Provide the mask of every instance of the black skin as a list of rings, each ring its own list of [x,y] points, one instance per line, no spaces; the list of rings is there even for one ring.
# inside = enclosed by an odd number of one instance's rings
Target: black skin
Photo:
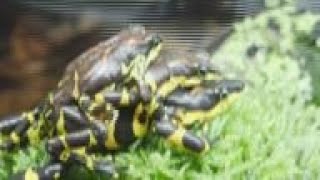
[[[163,49],[158,57],[154,63],[150,65],[145,74],[145,76],[154,81],[157,86],[159,86],[166,81],[172,77],[182,76],[191,77],[197,76],[202,74],[206,74],[210,73],[215,74],[219,74],[217,68],[212,65],[210,58],[208,54],[204,52],[199,52],[192,50],[177,50]],[[150,87],[144,80],[142,80],[136,84],[138,84],[138,90],[135,85],[133,89],[130,85],[126,86],[129,90],[130,98],[129,104],[135,104],[140,101],[149,102],[152,96],[157,96],[155,91],[153,93]],[[113,91],[101,91],[105,98],[105,102],[110,102],[117,106],[121,106],[120,102],[122,95],[122,87]]]
[[[154,80],[157,85],[160,85],[171,77],[178,76],[191,76],[196,75],[200,73],[217,73],[217,69],[211,64],[210,58],[208,54],[204,52],[197,51],[191,50],[178,50],[163,49],[160,54],[159,57],[148,69],[145,76],[150,78],[150,79]],[[143,100],[149,99],[155,93],[147,85],[142,82],[138,82],[140,83],[140,87],[139,91]]]
[[[229,94],[234,93],[239,93],[243,90],[244,86],[243,81],[233,80],[223,80],[215,82],[213,81],[204,83],[200,90],[198,89],[194,92],[192,96],[187,92],[191,90],[181,89],[174,92],[164,100],[164,103],[169,106],[177,107],[183,107],[187,109],[194,110],[207,110],[213,107],[219,103],[223,99],[228,97]]]
[[[219,82],[207,82],[202,84],[201,90],[197,90],[197,93],[191,92],[195,89],[178,89],[169,95],[167,100],[159,108],[155,114],[155,130],[157,134],[165,139],[166,139],[180,129],[173,121],[175,117],[175,111],[180,108],[203,109],[202,105],[208,103],[214,105],[218,102],[217,98],[224,98],[223,91],[217,93],[216,88],[220,89],[223,88],[228,89],[229,93],[234,93],[239,92],[244,88],[242,81],[234,81],[226,80]],[[86,129],[74,131],[64,136],[69,148],[71,148],[71,151],[68,158],[60,166],[68,166],[71,164],[80,164],[92,170],[102,172],[111,177],[116,171],[112,162],[108,161],[102,161],[94,158],[94,153],[101,153],[109,151],[104,147],[105,137],[108,131],[100,120],[92,123]],[[53,161],[46,166],[37,170],[38,174],[45,176],[42,174],[48,174],[48,179],[52,178],[47,172],[61,162],[59,158],[64,151],[66,150],[60,138],[54,137],[47,141],[47,149],[53,160]],[[184,148],[192,152],[201,153],[206,147],[206,140],[201,137],[195,135],[190,131],[186,130],[183,134],[181,141],[182,141]],[[130,106],[125,108],[120,108],[120,113],[125,115],[121,118],[128,117],[133,117],[133,113]],[[131,123],[132,120],[127,119],[127,121],[119,119],[119,123],[122,128],[126,127],[122,132],[128,132],[132,131],[132,127],[120,124],[127,122]],[[98,143],[92,147],[90,144],[90,134],[93,134]],[[72,149],[85,148],[86,155],[80,154],[72,150]],[[89,167],[85,159],[87,158],[92,159],[93,163],[93,167]],[[124,137],[132,140],[123,145],[126,146],[133,142],[132,135],[128,134],[128,137]],[[55,169],[62,175],[65,168]],[[190,101],[195,101],[191,108],[189,105]]]
[[[177,130],[177,126],[172,121],[175,109],[183,107],[184,108],[189,108],[188,106],[190,101],[195,101],[193,108],[203,109],[202,104],[205,104],[212,95],[213,90],[209,85],[205,85],[202,90],[203,93],[199,92],[192,95],[188,89],[180,89],[172,93],[168,98],[167,104],[165,103],[157,112],[155,124],[156,132],[162,137],[166,138],[172,134]],[[81,147],[89,147],[88,154],[92,154],[97,152],[101,152],[102,148],[105,152],[104,142],[107,131],[104,125],[99,124],[99,120],[97,124],[93,123],[89,125],[85,125],[84,127],[92,127],[88,129],[78,130],[69,130],[73,133],[68,133],[65,138],[69,147],[73,149]],[[183,136],[183,142],[186,149],[195,152],[201,152],[205,147],[205,140],[200,137],[193,135],[190,131],[186,131]],[[47,142],[47,149],[53,159],[58,159],[65,147],[61,143],[60,138],[54,137]],[[55,171],[55,173],[63,174],[64,168],[53,168],[61,161],[57,160],[44,167],[37,170],[38,174],[45,179],[50,179],[52,174],[47,172]],[[111,162],[102,162],[98,160],[94,160],[94,168],[91,170],[102,171],[106,174],[111,175],[115,173],[115,169]],[[71,152],[70,157],[60,166],[67,166],[68,162],[81,164],[87,166],[86,162],[84,161],[85,157],[83,157],[78,154]],[[74,122],[82,122],[82,112],[76,109],[72,108],[66,111],[66,116],[74,117]],[[234,84],[241,86],[234,86],[233,83],[226,83],[222,82],[221,84],[230,84],[230,92],[235,91],[239,91],[244,86],[240,83],[236,82]],[[89,145],[89,141],[90,132],[93,133],[98,142],[97,146],[91,147]],[[121,110],[120,114],[124,111],[130,112],[127,107]],[[129,127],[124,132],[129,132],[133,130]],[[213,98],[211,104],[216,103],[216,99]],[[134,115],[128,113],[126,117],[131,117]],[[182,95],[185,98],[181,98]],[[119,121],[120,123],[125,121]],[[197,99],[197,101],[193,100]]]
[[[197,53],[190,51],[183,51],[163,50],[158,58],[146,69],[145,76],[140,79],[128,80],[128,76],[122,72],[121,65],[129,66],[132,54],[148,54],[150,46],[154,46],[161,41],[156,35],[145,33],[143,28],[138,27],[123,32],[108,41],[99,44],[76,59],[69,65],[57,89],[42,103],[33,110],[24,115],[11,116],[0,123],[0,133],[9,136],[8,140],[1,144],[2,149],[8,150],[17,147],[27,145],[29,140],[26,132],[33,128],[40,128],[38,138],[49,138],[47,142],[47,150],[51,157],[51,162],[45,167],[39,169],[36,174],[45,179],[52,179],[54,173],[62,174],[71,163],[80,164],[91,170],[103,171],[107,174],[114,174],[115,169],[111,163],[94,158],[96,153],[106,153],[115,150],[105,146],[106,139],[111,135],[119,145],[119,149],[128,146],[137,138],[134,133],[133,123],[136,109],[142,103],[145,109],[153,99],[160,105],[151,115],[144,111],[139,116],[139,120],[148,127],[154,125],[156,132],[167,140],[175,133],[183,131],[182,137],[174,139],[173,143],[182,142],[183,148],[197,153],[203,152],[207,146],[205,140],[177,126],[175,120],[175,111],[181,108],[190,110],[197,109],[205,110],[213,107],[224,97],[231,93],[238,92],[243,89],[243,84],[239,81],[234,82],[206,80],[204,75],[217,73],[216,69],[210,64],[209,56],[203,53]],[[169,95],[164,97],[159,97],[158,87],[168,82],[172,77],[183,76],[187,78],[198,78],[200,83],[190,87],[184,87],[183,82],[175,87]],[[127,103],[122,104],[122,91],[127,91],[129,99]],[[156,89],[152,89],[144,77],[151,79],[157,85]],[[114,132],[110,134],[111,130],[107,124],[115,122]],[[104,102],[97,102],[96,94],[101,94]],[[215,89],[228,89],[227,93],[216,92]],[[116,82],[114,89],[103,89]],[[59,124],[62,115],[65,120],[63,125]],[[74,94],[75,88],[79,91],[78,97]],[[79,153],[78,148],[83,149],[84,153]],[[19,136],[19,141],[15,141],[15,136]],[[153,117],[153,123],[147,120]],[[65,138],[65,144],[60,138]],[[77,81],[77,87],[74,86]],[[40,119],[44,120],[43,124]]]
[[[68,65],[62,79],[59,84],[57,89],[53,90],[50,96],[46,99],[38,106],[33,110],[29,112],[29,115],[36,119],[42,114],[46,114],[45,119],[49,119],[51,121],[56,121],[61,109],[64,111],[74,107],[78,107],[79,96],[78,98],[73,95],[75,88],[78,88],[80,97],[82,93],[91,96],[91,95],[114,82],[122,81],[125,78],[127,78],[127,74],[123,74],[121,67],[122,64],[128,66],[137,54],[148,55],[150,49],[157,46],[162,41],[158,35],[146,32],[145,28],[141,26],[133,26],[122,31],[117,35],[108,40],[102,42],[82,54]],[[0,132],[4,132],[8,131],[7,129],[13,128],[13,131],[9,131],[12,135],[13,132],[19,136],[23,136],[31,125],[30,118],[20,115],[9,117],[8,121],[2,121],[0,124]],[[7,149],[11,149],[15,146],[24,144],[27,139],[26,137],[22,137],[20,142],[14,142],[11,140],[0,145]],[[75,86],[75,72],[78,76],[78,87]],[[55,122],[51,122],[50,125],[55,124]],[[43,134],[45,136],[49,135]]]
[[[100,43],[82,54],[68,65],[58,88],[54,92],[54,105],[68,103],[72,101],[74,86],[74,73],[77,72],[79,76],[79,91],[84,94],[92,95],[114,82],[121,81],[127,76],[121,73],[121,64],[128,66],[137,54],[141,54],[148,55],[150,48],[157,46],[161,41],[160,37],[155,34],[147,33],[143,26],[135,26],[120,32],[119,34],[106,41]]]

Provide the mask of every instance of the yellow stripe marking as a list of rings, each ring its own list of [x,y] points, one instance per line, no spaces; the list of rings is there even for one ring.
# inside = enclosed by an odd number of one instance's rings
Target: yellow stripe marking
[[[86,152],[86,147],[80,147],[76,149],[74,149],[71,151],[80,156],[84,156],[87,155]]]
[[[16,132],[12,132],[10,135],[10,137],[14,144],[18,144],[20,142],[20,138]]]
[[[65,162],[66,161],[69,159],[70,154],[70,150],[67,142],[66,141],[65,137],[66,136],[63,135],[59,136],[59,140],[60,140],[64,147],[64,149],[61,153],[59,157],[60,160]]]
[[[172,77],[167,81],[160,86],[158,90],[160,97],[165,97],[178,87],[180,84],[184,84],[183,83],[186,79],[186,77],[184,76],[175,76],[177,77]]]
[[[175,77],[171,77],[168,81],[165,82],[159,87],[158,92],[159,92],[158,94],[162,97],[166,97],[178,87],[191,87],[199,85],[202,81],[201,78],[189,78],[185,76],[173,76]]]
[[[34,119],[34,115],[31,111],[30,113],[27,113],[26,118],[29,122],[31,124],[34,122],[35,118]]]
[[[113,106],[111,105],[113,104],[107,103],[105,105],[105,109],[107,112],[112,111],[114,110]]]
[[[219,114],[226,110],[230,105],[231,104],[238,98],[240,94],[238,93],[234,93],[229,95],[228,96],[226,99],[222,100],[215,106],[208,110],[195,110],[191,111],[189,110],[185,110],[179,109],[176,114],[181,120],[183,125],[189,125],[195,122],[196,121],[204,122],[206,120],[211,120]]]
[[[147,65],[149,66],[151,62],[155,60],[158,56],[161,50],[163,45],[161,44],[163,43],[159,43],[155,48],[151,49],[151,50],[148,55],[147,60],[148,64]]]
[[[59,117],[56,125],[58,132],[58,134],[66,134],[65,129],[65,121],[64,114],[62,110],[60,110],[59,115]]]
[[[70,155],[70,151],[71,150],[67,149],[63,151],[62,152],[59,157],[59,160],[65,162],[69,159]]]
[[[110,121],[112,122],[109,122],[107,126],[108,126],[107,138],[105,143],[105,147],[106,146],[108,150],[115,150],[119,149],[120,146],[119,145],[116,141],[114,136],[115,128],[115,121]]]
[[[120,101],[120,105],[128,105],[130,102],[130,95],[127,89],[125,87],[122,92]]]
[[[170,135],[167,139],[168,142],[172,145],[178,148],[182,148],[185,149],[183,143],[183,135],[185,134],[186,130],[183,128],[179,127],[178,129],[173,132],[174,133]]]
[[[161,85],[158,90],[160,97],[166,97],[178,87],[192,87],[196,86],[200,84],[205,80],[217,80],[220,78],[211,72],[210,74],[202,78],[200,77],[192,77],[180,76],[176,76],[170,77],[170,79],[162,84]],[[151,83],[151,80],[147,80],[150,81],[149,84]]]
[[[159,106],[158,102],[156,98],[152,98],[149,104],[148,105],[148,110],[147,108],[148,115],[147,113],[148,117],[152,115],[158,108]]]
[[[130,66],[130,72],[129,77],[131,78],[140,79],[144,73],[143,67],[145,66],[145,63],[141,63],[141,62],[145,62],[146,57],[144,55],[140,54],[136,55],[134,59],[131,62],[129,66]]]
[[[105,102],[105,101],[104,97],[102,93],[98,93],[96,94],[95,95],[95,103],[100,104],[106,103]]]
[[[143,124],[139,122],[141,121],[139,119],[141,115],[144,111],[143,104],[141,103],[139,103],[137,107],[135,109],[133,120],[133,132],[135,136],[135,137],[140,138],[144,136],[146,134],[147,130],[147,123]]]
[[[26,172],[25,171],[24,179],[27,180],[39,180],[39,175],[35,172],[31,169],[33,168],[28,168]]]
[[[89,142],[89,146],[93,146],[97,145],[97,141],[95,137],[91,131],[90,130]]]
[[[75,71],[74,74],[74,85],[73,92],[72,94],[75,99],[78,99],[80,97],[79,80],[79,75],[77,71]]]
[[[60,173],[55,173],[53,176],[53,178],[57,180],[58,179],[60,179]]]
[[[94,161],[91,157],[85,156],[86,166],[89,170],[94,170]]]
[[[145,72],[149,66],[158,56],[162,48],[162,44],[160,42],[158,45],[150,50],[147,57],[146,56],[142,54],[138,54],[132,61],[129,66],[130,70],[131,68],[130,72],[129,77],[138,80],[144,78]],[[142,62],[144,63],[141,63]]]
[[[184,87],[189,87],[196,86],[200,84],[201,84],[202,80],[199,78],[189,78],[191,79],[187,79],[182,83],[184,84],[180,84]]]
[[[40,142],[40,135],[39,137],[40,133],[40,129],[39,128],[33,129],[35,128],[29,128],[27,131],[27,136],[30,143],[31,144],[36,144]]]
[[[61,135],[60,137],[59,135],[59,139],[62,143],[65,149],[68,149],[69,147],[68,143],[67,143],[65,135]]]

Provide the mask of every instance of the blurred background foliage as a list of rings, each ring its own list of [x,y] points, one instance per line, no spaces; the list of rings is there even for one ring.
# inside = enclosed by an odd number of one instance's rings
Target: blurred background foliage
[[[208,124],[208,128],[197,127],[196,131],[207,136],[212,145],[211,150],[202,156],[183,153],[172,150],[157,137],[152,134],[145,139],[135,144],[126,151],[118,153],[115,157],[115,162],[119,169],[120,179],[241,179],[318,179],[320,166],[320,107],[320,70],[319,54],[320,46],[320,16],[308,10],[305,5],[293,0],[265,0],[266,10],[255,16],[250,16],[235,24],[223,44],[217,47],[212,56],[213,63],[220,67],[227,76],[244,80],[247,87],[240,99],[231,107]],[[43,165],[48,159],[43,146],[32,147],[12,153],[0,152],[0,178],[4,179],[10,174],[31,166],[36,167]],[[103,179],[101,175],[74,167],[75,174],[71,172],[64,178]]]

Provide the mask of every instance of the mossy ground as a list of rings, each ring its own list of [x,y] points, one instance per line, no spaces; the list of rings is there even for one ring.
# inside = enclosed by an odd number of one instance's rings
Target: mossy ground
[[[283,8],[270,10],[254,18],[248,18],[235,26],[235,31],[223,46],[213,56],[213,61],[221,67],[230,77],[243,79],[246,83],[246,89],[235,104],[208,124],[208,128],[196,131],[206,136],[212,144],[211,150],[207,153],[200,156],[173,151],[157,137],[151,135],[138,146],[132,147],[127,151],[117,154],[115,160],[116,164],[121,167],[119,171],[121,179],[315,179],[319,178],[320,160],[320,108],[313,104],[312,96],[318,93],[312,91],[312,80],[307,71],[303,70],[309,57],[297,50],[300,44],[301,37],[309,37],[313,27],[319,17],[306,13],[297,13],[290,7]],[[5,179],[7,175],[20,169],[24,169],[29,166],[41,166],[48,158],[44,151],[43,146],[39,144],[39,147],[13,153],[0,153],[0,179]],[[102,177],[83,171],[75,173],[82,179],[98,179]],[[248,57],[248,47],[257,46],[251,50]],[[311,45],[316,51],[320,49],[315,46]],[[67,175],[74,177],[74,173]]]

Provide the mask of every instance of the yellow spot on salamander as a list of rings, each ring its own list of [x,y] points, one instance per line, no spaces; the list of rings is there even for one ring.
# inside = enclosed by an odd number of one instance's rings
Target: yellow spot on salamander
[[[93,146],[97,145],[97,141],[93,133],[91,132],[93,131],[90,131],[89,142],[89,146]]]
[[[76,154],[81,156],[85,156],[86,154],[86,147],[80,147],[76,149],[71,150]]]
[[[86,167],[90,170],[94,170],[94,162],[93,158],[89,156],[85,156],[86,163]]]
[[[27,180],[39,180],[39,175],[35,172],[31,169],[33,168],[28,168],[26,172],[25,171],[24,179]]]
[[[59,139],[63,145],[64,147],[64,148],[68,149],[69,147],[68,143],[67,143],[65,135],[61,135],[60,134]]]
[[[148,55],[147,60],[149,66],[151,62],[155,60],[158,56],[161,50],[163,45],[161,44],[163,43],[159,43],[155,48],[151,49],[151,50]]]
[[[114,110],[113,106],[111,105],[113,104],[107,103],[105,105],[105,109],[107,112],[112,111]]]
[[[38,128],[31,128],[27,130],[27,136],[29,140],[30,144],[38,144],[40,141],[40,129]]]
[[[34,114],[31,112],[26,114],[26,118],[29,122],[31,124],[34,122],[35,118],[34,119]]]
[[[130,70],[129,77],[134,79],[137,80],[141,79],[143,76],[147,67],[146,58],[144,55],[140,54],[139,54],[135,56],[135,57],[131,62],[129,66],[130,66]]]
[[[68,161],[68,160],[70,156],[70,151],[71,150],[67,149],[65,150],[60,154],[59,159],[60,161],[64,162]]]
[[[159,44],[151,49],[150,50],[147,56],[146,58],[146,56],[142,54],[138,54],[131,62],[129,66],[130,71],[129,76],[129,77],[134,79],[137,80],[143,79],[144,76],[147,69],[154,60],[157,59],[162,48],[162,43],[159,43]]]
[[[59,117],[56,125],[58,133],[59,134],[66,134],[65,131],[65,123],[64,112],[61,110],[60,109],[59,116]]]
[[[105,103],[105,101],[104,97],[102,93],[97,93],[95,96],[95,103],[97,104],[101,104]]]
[[[186,131],[184,128],[179,127],[178,129],[173,132],[174,133],[170,135],[167,139],[168,142],[175,147],[179,148],[184,149],[183,140],[182,142],[183,138],[183,137]]]
[[[54,179],[60,179],[60,173],[55,173],[53,176]]]
[[[181,85],[184,87],[189,87],[196,86],[200,84],[201,84],[202,80],[198,78],[191,78],[186,80],[185,80],[183,84]]]
[[[159,104],[156,98],[152,98],[148,106],[147,113],[148,111],[148,116],[150,116],[158,109],[159,105]]]
[[[144,136],[146,134],[147,130],[147,123],[141,123],[139,117],[140,119],[141,115],[144,111],[143,104],[141,103],[139,103],[135,110],[133,120],[133,132],[135,136],[136,137],[140,138]]]
[[[127,89],[125,87],[122,92],[120,101],[120,105],[128,105],[130,102],[130,94],[129,94]]]
[[[10,137],[13,142],[13,143],[18,144],[20,142],[20,138],[17,133],[13,132],[12,132],[10,136]]]
[[[120,146],[119,145],[116,141],[115,138],[115,121],[112,121],[107,124],[108,128],[107,138],[105,143],[105,147],[106,146],[108,150],[115,150],[119,149]]]

